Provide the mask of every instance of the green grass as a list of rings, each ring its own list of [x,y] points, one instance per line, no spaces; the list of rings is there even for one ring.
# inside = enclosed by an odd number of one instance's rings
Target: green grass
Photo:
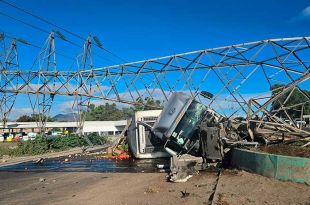
[[[16,147],[18,143],[19,142],[0,142],[0,149],[3,148],[9,148]]]
[[[13,142],[1,143],[0,150],[0,156],[7,155],[13,156],[34,155],[43,154],[49,152],[53,150],[55,151],[59,151],[71,148],[78,147],[86,146],[88,145],[85,139],[76,135],[72,135],[64,137],[57,137],[52,139],[48,139],[43,136],[38,136],[35,140],[29,141]],[[106,143],[108,139],[97,135],[93,134],[88,136],[89,140],[95,145],[102,145]]]

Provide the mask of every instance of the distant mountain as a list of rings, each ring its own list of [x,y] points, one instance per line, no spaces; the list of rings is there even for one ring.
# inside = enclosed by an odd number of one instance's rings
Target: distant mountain
[[[62,122],[75,121],[75,116],[78,114],[74,113],[70,113],[66,114],[59,114],[55,115],[52,119],[55,121]]]

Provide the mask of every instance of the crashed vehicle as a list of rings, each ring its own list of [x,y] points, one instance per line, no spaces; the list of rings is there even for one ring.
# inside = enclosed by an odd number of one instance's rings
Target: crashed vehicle
[[[224,118],[213,110],[200,103],[193,98],[183,93],[177,92],[172,94],[162,111],[141,111],[136,114],[129,127],[127,140],[130,148],[134,156],[138,158],[153,158],[171,156],[170,169],[170,180],[177,182],[186,181],[196,171],[204,169],[211,163],[215,163],[223,160],[226,153],[231,146],[235,146],[239,144],[252,146],[258,143],[244,140],[249,138],[247,123],[241,121]]]

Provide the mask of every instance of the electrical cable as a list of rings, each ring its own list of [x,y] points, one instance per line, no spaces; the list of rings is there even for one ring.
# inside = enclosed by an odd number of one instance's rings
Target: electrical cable
[[[17,41],[22,42],[21,41],[19,41],[19,37],[13,35],[7,34],[9,33],[2,30],[0,31],[7,37],[11,39],[14,39],[14,37]],[[28,41],[25,42],[27,43],[21,42],[26,45],[28,45],[38,49],[41,49],[41,47],[33,43],[31,43]],[[71,60],[75,60],[74,58],[66,55],[57,51],[56,53],[61,56],[67,58]]]
[[[58,51],[56,51],[57,56],[58,55],[74,61],[76,61],[76,58],[75,57],[71,57],[65,54]],[[2,31],[5,35],[6,36],[12,39],[15,38],[19,39],[20,38],[12,34],[9,34],[9,32],[7,32],[2,29],[0,29],[0,31]],[[26,43],[31,46],[36,48],[41,49],[41,47],[33,43],[30,43],[27,39]],[[115,62],[107,58],[96,55],[99,57],[108,62],[110,62],[115,63]],[[64,50],[58,48],[57,50],[61,50],[64,51]],[[24,44],[25,44],[25,42],[21,42]],[[98,67],[100,66],[96,66],[94,67]]]
[[[40,20],[55,27],[64,31],[82,40],[86,40],[83,37],[68,30],[53,23],[43,18],[28,11],[13,4],[9,2],[2,0],[0,0],[1,2],[10,6],[31,16]]]
[[[24,21],[11,16],[0,11],[0,15],[2,15],[12,19],[18,22],[25,24],[25,25],[37,30],[44,33],[50,34],[50,32],[41,28],[31,24]],[[93,54],[100,58],[101,58],[112,63],[117,64],[116,62],[112,60],[105,57],[103,57],[93,52]],[[67,39],[64,39],[60,38],[63,40],[79,48],[80,48],[82,47],[78,44],[74,42]],[[2,0],[0,0],[1,3]],[[109,52],[108,50],[107,52]]]
[[[0,15],[2,15],[12,19],[19,22],[24,24],[35,29],[44,33],[50,34],[48,33],[51,33],[43,29],[28,23],[24,21],[11,16],[0,11]]]
[[[26,10],[11,3],[4,0],[0,0],[0,2],[1,2],[8,5],[12,7],[37,19],[43,22],[53,26],[70,34],[82,40],[86,40],[82,36],[69,30],[55,24],[45,19]],[[127,61],[118,55],[112,52],[105,48],[101,48],[97,45],[95,44],[98,48],[102,49],[111,55],[112,55],[120,60],[124,62],[128,62]],[[23,23],[37,29],[41,29],[28,23],[22,21],[10,16],[5,14],[1,12],[2,14],[8,17]],[[74,45],[76,44],[68,40],[68,42],[69,42]]]
[[[9,34],[1,29],[0,31],[7,37],[11,39],[15,39],[14,38],[18,41],[26,45],[31,46],[37,49],[41,50],[42,48],[39,46],[33,43],[28,42],[30,41],[26,41],[26,43],[25,43],[19,40],[19,37]],[[73,62],[70,67],[71,70],[73,66],[75,61],[76,61],[76,58],[72,57],[69,56],[59,52],[60,51],[55,51],[56,55],[61,56],[70,60],[73,60]],[[33,63],[31,67],[32,68],[33,68],[37,61],[37,58],[36,58]]]

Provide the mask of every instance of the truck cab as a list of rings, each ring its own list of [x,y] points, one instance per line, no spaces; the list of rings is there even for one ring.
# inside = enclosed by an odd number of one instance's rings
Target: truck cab
[[[143,111],[137,111],[135,112],[130,125],[127,132],[127,139],[129,147],[133,155],[137,158],[142,159],[153,158],[157,158],[170,157],[170,155],[165,151],[164,146],[164,142],[160,139],[154,135],[148,127],[141,124],[143,122],[152,127],[156,121],[162,110],[145,110]]]

